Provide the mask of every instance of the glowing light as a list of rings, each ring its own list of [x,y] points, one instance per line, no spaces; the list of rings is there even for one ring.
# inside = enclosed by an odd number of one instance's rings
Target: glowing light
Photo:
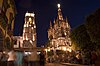
[[[25,33],[25,30],[22,31]]]
[[[31,43],[32,43],[31,39],[30,42]]]
[[[33,23],[34,24],[35,24],[34,20]]]
[[[67,50],[67,51],[71,52],[72,51],[69,47]]]
[[[26,27],[26,24],[23,26]]]
[[[31,20],[33,19],[29,18],[29,22],[33,21]]]
[[[67,50],[66,47],[61,48],[65,51]]]
[[[66,32],[65,35],[67,35]]]
[[[57,4],[58,8],[60,8],[60,4]]]
[[[33,30],[33,27],[32,28]]]
[[[26,35],[26,40],[28,40],[28,37]]]
[[[35,14],[33,13],[31,15],[33,18]]]
[[[30,52],[24,52],[25,55],[29,55],[33,53]]]
[[[35,41],[35,36],[33,34],[33,41]]]
[[[50,48],[48,48],[48,51],[50,51]]]
[[[47,52],[47,49],[44,50]]]
[[[25,40],[24,36],[23,39],[24,40]]]
[[[33,27],[36,28],[36,26]]]
[[[33,13],[26,13],[25,16],[30,16],[34,17],[35,14]]]

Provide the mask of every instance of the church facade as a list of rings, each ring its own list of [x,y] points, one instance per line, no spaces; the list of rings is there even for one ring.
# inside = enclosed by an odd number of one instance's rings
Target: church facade
[[[58,4],[58,14],[57,14],[57,18],[52,22],[50,21],[50,26],[48,30],[48,43],[49,44],[48,47],[50,47],[51,49],[54,49],[54,48],[58,50],[66,50],[69,49],[70,46],[71,44],[71,39],[70,39],[70,30],[71,30],[71,28],[68,22],[67,18],[65,19],[64,19],[61,11],[60,4]],[[53,23],[53,24],[52,24]]]

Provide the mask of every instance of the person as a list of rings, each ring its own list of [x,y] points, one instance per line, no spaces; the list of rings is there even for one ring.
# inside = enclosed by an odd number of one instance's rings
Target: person
[[[16,51],[16,55],[15,64],[18,66],[22,66],[23,58],[23,52],[21,50],[17,50],[19,51]]]
[[[0,66],[1,66],[1,62],[2,56],[2,50],[0,53]]]
[[[95,62],[97,58],[97,55],[95,51],[92,51],[91,54],[91,62],[93,66],[95,65]]]
[[[28,56],[26,55],[27,56],[23,56],[23,66],[28,66]]]
[[[10,50],[8,53],[9,56],[8,61],[8,66],[14,66],[14,62],[16,58],[16,55],[14,50]]]
[[[45,52],[43,51],[41,51],[40,56],[40,66],[44,66],[45,64]]]
[[[8,54],[2,53],[1,62],[1,66],[7,66],[7,61],[9,57]]]

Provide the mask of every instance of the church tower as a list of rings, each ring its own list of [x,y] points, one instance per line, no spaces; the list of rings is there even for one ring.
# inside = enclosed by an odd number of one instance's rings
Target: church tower
[[[25,20],[23,32],[23,48],[31,48],[36,47],[36,29],[35,18],[35,14],[33,13],[28,13],[28,11],[25,15]]]
[[[36,43],[36,29],[35,18],[35,14],[33,13],[28,13],[28,11],[25,15],[25,20],[23,32],[23,37],[22,35],[23,39],[23,48],[25,48],[29,51],[31,51],[30,55],[28,57],[28,61],[33,61],[33,62],[38,60],[37,56]]]

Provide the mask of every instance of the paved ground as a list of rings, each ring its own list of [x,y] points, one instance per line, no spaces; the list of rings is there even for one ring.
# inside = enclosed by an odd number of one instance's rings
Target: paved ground
[[[63,64],[59,63],[48,63],[44,65],[47,66],[90,66],[88,65],[84,65],[76,64],[64,63]]]
[[[44,65],[47,66],[65,66],[67,65],[63,65],[58,63],[48,63]]]

